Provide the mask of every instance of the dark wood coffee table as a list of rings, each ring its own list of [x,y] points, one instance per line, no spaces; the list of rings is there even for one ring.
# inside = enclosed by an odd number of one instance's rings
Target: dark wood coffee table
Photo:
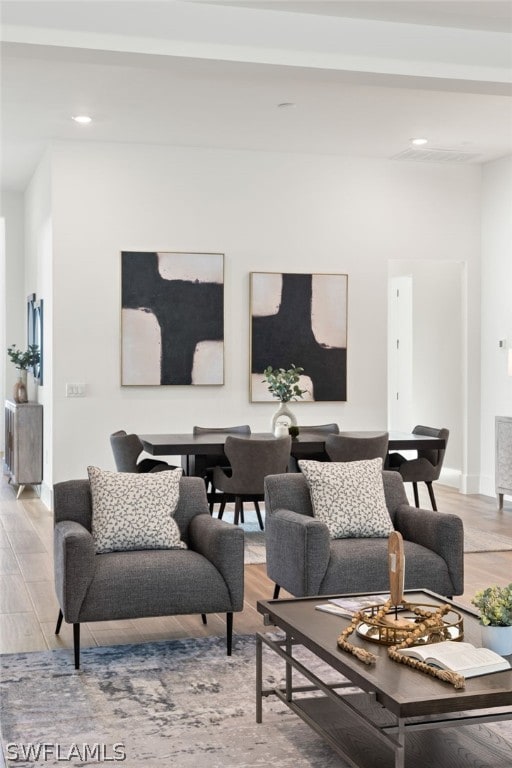
[[[274,625],[286,634],[282,640],[273,639],[267,634],[257,633],[256,720],[262,723],[263,697],[275,695],[323,737],[350,765],[360,768],[465,768],[472,766],[495,768],[512,768],[512,727],[505,738],[484,724],[512,719],[512,670],[468,679],[464,690],[456,690],[453,686],[389,659],[386,647],[366,641],[353,634],[350,639],[378,656],[376,664],[369,667],[337,647],[337,637],[348,624],[348,619],[316,610],[315,606],[328,600],[326,596],[318,597],[259,601],[257,607],[267,625]],[[410,602],[436,604],[451,602],[464,616],[464,641],[480,646],[480,631],[477,617],[472,611],[427,591],[410,591],[405,594]],[[327,683],[296,658],[296,646],[302,646],[346,678],[353,691],[344,691],[346,687]],[[285,661],[285,685],[281,688],[263,689],[263,648],[265,644]],[[293,670],[298,670],[312,685],[293,686]],[[354,685],[361,691],[353,692]]]

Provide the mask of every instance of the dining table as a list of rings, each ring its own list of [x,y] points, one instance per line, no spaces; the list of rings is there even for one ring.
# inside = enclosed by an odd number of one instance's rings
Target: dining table
[[[224,445],[227,435],[226,433],[211,432],[198,434],[186,433],[138,434],[145,451],[154,456],[180,455],[185,475],[202,476],[209,455],[221,455],[224,451]],[[389,431],[388,452],[403,450],[445,449],[446,439],[404,432]],[[297,459],[325,453],[326,432],[305,431],[292,439],[291,448],[291,455]],[[342,435],[361,437],[372,437],[382,432],[364,430],[362,431],[342,431]],[[255,432],[243,437],[249,439],[276,439],[271,432]]]

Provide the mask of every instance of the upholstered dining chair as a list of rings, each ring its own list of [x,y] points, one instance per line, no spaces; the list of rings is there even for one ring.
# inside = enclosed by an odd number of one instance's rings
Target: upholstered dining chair
[[[337,434],[340,432],[338,423],[326,423],[328,424],[312,425],[298,425],[299,432],[304,434],[311,433]],[[325,452],[323,451],[318,453],[311,452],[300,456],[300,458],[324,461],[328,459]],[[297,460],[294,456],[290,456],[289,471],[295,472],[299,471]]]
[[[127,434],[125,430],[120,430],[110,435],[110,441],[116,466],[117,472],[134,472],[139,473],[161,471],[177,468],[164,461],[150,458],[145,458],[139,461],[139,457],[143,450],[143,445],[139,438],[136,434]]]
[[[417,458],[408,459],[399,453],[389,453],[386,469],[399,472],[404,482],[412,482],[415,506],[419,507],[418,481],[426,484],[433,510],[437,512],[437,507],[432,483],[439,479],[445,453],[445,449],[422,449],[417,451]],[[443,438],[446,446],[450,431],[446,428],[439,429],[421,425],[415,425],[412,434]]]
[[[259,506],[259,502],[264,500],[264,481],[266,476],[273,474],[279,474],[287,471],[291,445],[291,437],[260,439],[250,439],[228,435],[225,444],[225,453],[230,463],[231,471],[229,476],[220,466],[214,467],[213,482],[215,489],[221,491],[226,497],[219,511],[219,518],[222,519],[225,507],[225,501],[232,498],[235,504],[234,522],[237,526],[243,512],[243,501],[253,501],[261,531],[264,527]]]
[[[335,435],[329,435],[326,439],[325,449],[330,460],[335,462],[364,460],[368,460],[382,457],[383,465],[387,455],[389,434],[386,430],[385,432],[380,432],[368,433],[364,436],[350,433],[342,433]]]
[[[222,454],[214,454],[204,457],[205,464],[201,466],[201,472],[205,482],[207,493],[213,490],[213,472],[215,466],[222,466],[227,475],[231,469],[226,465],[225,456],[222,452]],[[251,429],[249,425],[245,424],[228,427],[209,427],[193,426],[193,435],[221,434],[251,435]],[[209,502],[210,513],[213,512],[214,501]]]

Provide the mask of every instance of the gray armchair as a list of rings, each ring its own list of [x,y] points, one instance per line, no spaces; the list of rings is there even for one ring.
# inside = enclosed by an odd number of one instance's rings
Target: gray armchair
[[[351,538],[331,540],[326,525],[314,517],[308,486],[303,474],[282,474],[265,478],[265,490],[267,573],[275,585],[274,598],[278,597],[280,586],[296,597],[324,594],[389,591],[387,538]],[[425,588],[447,597],[463,594],[463,527],[461,519],[457,515],[422,510],[409,506],[401,478],[397,473],[384,471],[383,475],[386,504],[394,526],[403,536],[405,555],[405,589]]]
[[[227,653],[231,656],[233,619],[233,612],[243,610],[244,576],[244,530],[212,518],[209,513],[203,479],[183,477],[180,481],[180,497],[174,517],[188,549],[169,549],[137,550],[96,554],[92,532],[92,506],[89,480],[70,480],[54,485],[54,546],[55,588],[60,607],[56,630],[58,635],[63,620],[73,624],[75,668],[79,668],[80,642],[80,623],[97,621],[170,615],[202,614],[204,624],[208,613],[227,612]]]

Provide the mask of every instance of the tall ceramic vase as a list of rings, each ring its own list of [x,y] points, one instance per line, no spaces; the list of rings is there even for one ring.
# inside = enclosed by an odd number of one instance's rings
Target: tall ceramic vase
[[[13,392],[13,398],[16,403],[24,403],[28,402],[27,387],[27,370],[20,369],[17,381],[14,385]]]
[[[280,402],[280,405],[278,409],[274,414],[271,421],[271,428],[274,435],[281,431],[277,428],[284,426],[287,428],[290,426],[297,426],[297,419],[286,402]]]

